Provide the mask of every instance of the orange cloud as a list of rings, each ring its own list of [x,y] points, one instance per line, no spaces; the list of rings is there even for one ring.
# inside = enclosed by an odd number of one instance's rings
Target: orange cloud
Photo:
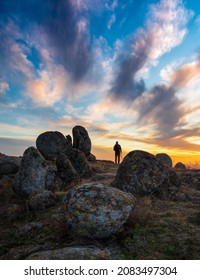
[[[183,65],[178,69],[174,71],[171,75],[171,79],[172,83],[173,86],[178,89],[187,86],[196,78],[200,75],[200,61],[195,61],[195,62]]]
[[[66,74],[63,68],[61,67],[55,67],[55,72],[46,71],[44,70],[39,72],[40,74],[40,78],[38,79],[32,80],[28,82],[27,87],[27,93],[26,93],[34,102],[35,103],[41,106],[50,106],[54,104],[61,99],[66,85]]]

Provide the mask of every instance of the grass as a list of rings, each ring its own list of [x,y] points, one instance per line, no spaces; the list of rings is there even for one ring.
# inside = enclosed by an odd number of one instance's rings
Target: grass
[[[108,238],[108,243],[117,244],[126,259],[153,259],[151,260],[160,259],[200,259],[200,192],[188,184],[182,184],[181,191],[185,199],[175,201],[161,200],[150,196],[142,197],[137,197],[135,206],[128,220],[120,232]],[[39,211],[27,211],[26,205],[25,201],[19,200],[17,196],[12,190],[12,180],[7,180],[0,187],[1,196],[0,201],[0,259],[23,259],[32,252],[52,248],[60,248],[72,243],[76,244],[83,241],[77,240],[70,232],[65,217],[63,213],[62,202],[65,192],[56,192],[57,202],[55,206]],[[113,164],[104,162],[93,163],[93,168],[99,172],[108,173],[116,172],[117,166]],[[105,240],[98,240],[97,243],[101,247],[106,246]]]
[[[133,211],[133,212],[126,224],[123,234],[118,239],[121,244],[124,253],[127,259],[196,259],[200,259],[200,213],[198,204],[195,205],[190,202],[174,202],[161,200],[157,199],[143,198],[144,201],[148,200],[149,209],[144,205],[138,206],[138,209]]]

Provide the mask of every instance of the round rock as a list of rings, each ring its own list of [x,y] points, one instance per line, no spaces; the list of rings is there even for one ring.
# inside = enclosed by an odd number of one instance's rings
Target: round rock
[[[0,157],[0,175],[5,175],[16,174],[18,172],[21,162],[21,158],[17,157],[3,156],[5,157]]]
[[[107,186],[97,183],[91,183],[89,184],[84,184],[78,187],[71,189],[67,194],[64,200],[66,212],[66,217],[68,222],[75,234],[86,237],[93,238],[102,238],[107,237],[117,232],[121,227],[127,220],[129,216],[133,206],[134,200],[132,195],[123,192],[115,188]]]
[[[176,162],[175,168],[182,170],[186,170],[186,168],[185,164],[181,163],[183,162],[178,162],[177,164]]]
[[[168,155],[165,153],[158,153],[160,154],[156,154],[156,158],[158,158],[161,162],[167,166],[167,167],[172,168],[172,160],[169,155]]]
[[[40,134],[36,140],[36,146],[37,148],[41,153],[44,157],[45,159],[49,160],[53,160],[61,153],[65,153],[67,148],[66,140],[65,136],[61,133],[57,131],[49,131],[41,134]]]
[[[160,198],[169,199],[179,190],[181,184],[180,180],[178,176],[174,171],[170,169],[159,160],[153,155],[147,152],[143,151],[132,151],[126,156],[120,165],[117,172],[116,177],[112,185],[126,192],[142,195],[148,195],[150,194]]]

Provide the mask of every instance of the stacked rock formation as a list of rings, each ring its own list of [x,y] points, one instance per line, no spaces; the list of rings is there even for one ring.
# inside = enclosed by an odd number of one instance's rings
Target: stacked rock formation
[[[36,140],[36,147],[38,148],[32,147],[28,148],[24,153],[20,167],[10,161],[9,166],[7,161],[2,167],[0,161],[0,173],[1,169],[7,172],[11,172],[11,168],[13,173],[19,171],[16,176],[14,187],[14,191],[23,196],[28,196],[37,191],[67,189],[76,184],[80,179],[92,177],[93,173],[85,155],[90,156],[91,148],[91,141],[85,128],[78,126],[73,129],[74,139],[74,144],[72,144],[72,139],[70,135],[65,137],[63,134],[57,131],[48,131],[39,135]]]

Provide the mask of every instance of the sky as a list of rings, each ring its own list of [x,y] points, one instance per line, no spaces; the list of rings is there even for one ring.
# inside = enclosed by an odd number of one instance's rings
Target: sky
[[[35,144],[37,136],[44,131],[60,131],[65,135],[72,134],[72,128],[76,125],[82,125],[87,129],[93,145],[92,151],[98,159],[113,159],[113,146],[117,140],[121,144],[124,156],[131,150],[144,150],[153,154],[166,153],[170,155],[174,162],[200,163],[200,6],[196,0],[59,0],[14,0],[0,0],[0,152],[9,155],[22,155],[26,148]]]

